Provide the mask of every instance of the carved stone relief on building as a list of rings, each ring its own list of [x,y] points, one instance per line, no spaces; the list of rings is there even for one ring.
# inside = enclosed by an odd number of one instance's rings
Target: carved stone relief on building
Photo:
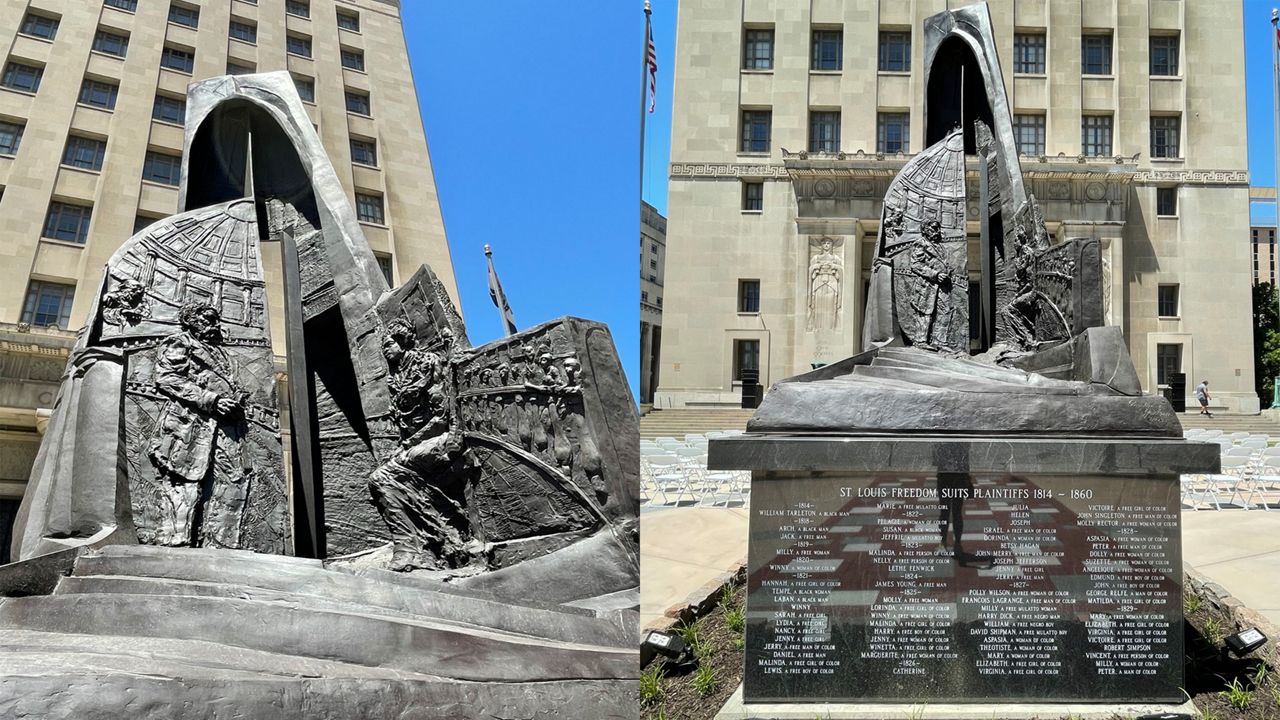
[[[823,237],[809,239],[808,290],[808,330],[813,331],[833,331],[839,328],[843,299],[844,277],[844,264],[842,256],[844,241],[838,238]]]

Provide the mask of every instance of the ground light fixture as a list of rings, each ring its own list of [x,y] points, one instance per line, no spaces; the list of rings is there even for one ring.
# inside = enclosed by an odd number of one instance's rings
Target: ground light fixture
[[[1263,645],[1267,641],[1267,637],[1256,627],[1250,628],[1225,638],[1224,642],[1228,650],[1238,657],[1242,657],[1252,652]]]
[[[661,655],[679,664],[691,653],[688,645],[680,635],[655,630],[648,633],[641,645],[641,666],[646,665],[657,655]]]

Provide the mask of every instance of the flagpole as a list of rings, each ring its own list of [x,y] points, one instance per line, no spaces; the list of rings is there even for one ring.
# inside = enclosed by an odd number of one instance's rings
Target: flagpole
[[[645,0],[644,4],[645,22],[645,30],[643,44],[640,104],[640,196],[641,208],[644,203],[643,197],[644,193],[643,184],[645,174],[644,170],[645,160],[645,139],[648,91],[649,63],[649,44],[651,33],[651,7],[650,0]]]
[[[514,332],[513,324],[508,319],[509,305],[498,281],[492,259],[492,252],[490,244],[484,244],[484,250],[487,260],[491,297],[500,316],[501,322],[505,335],[510,337]]]
[[[1276,178],[1275,183],[1277,191],[1276,196],[1276,233],[1280,235],[1280,10],[1273,8],[1271,15],[1271,23],[1273,27],[1271,42],[1273,53],[1273,134]],[[1273,287],[1277,292],[1277,310],[1280,315],[1280,277],[1273,278]],[[1272,244],[1273,255],[1280,245]]]

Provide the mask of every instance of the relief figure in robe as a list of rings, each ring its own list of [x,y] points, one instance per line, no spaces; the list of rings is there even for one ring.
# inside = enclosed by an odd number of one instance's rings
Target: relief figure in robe
[[[909,272],[902,276],[910,285],[909,291],[911,318],[902,318],[902,324],[913,344],[926,349],[947,348],[952,312],[951,292],[953,280],[943,245],[941,226],[937,220],[927,220],[922,225],[921,234],[912,245],[909,256]]]
[[[827,237],[821,241],[820,250],[811,260],[809,267],[809,330],[834,330],[837,326],[838,315],[841,305],[841,287],[843,276],[843,260],[833,252],[834,242]]]

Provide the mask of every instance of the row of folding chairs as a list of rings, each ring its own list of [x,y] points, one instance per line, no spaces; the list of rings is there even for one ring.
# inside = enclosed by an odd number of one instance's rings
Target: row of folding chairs
[[[683,440],[672,437],[662,437],[651,440],[641,440],[641,503],[655,507],[674,507],[683,506],[720,507],[747,506],[749,502],[749,471],[712,471],[707,468],[707,453],[709,440],[720,436],[740,434],[740,429],[700,434],[687,434]]]
[[[1245,509],[1261,508],[1269,512],[1274,504],[1280,507],[1280,497],[1267,498],[1280,492],[1280,448],[1247,440],[1238,445],[1223,446],[1221,458],[1221,473],[1194,474],[1182,476],[1182,503],[1194,510],[1211,507],[1219,511],[1224,504]]]

